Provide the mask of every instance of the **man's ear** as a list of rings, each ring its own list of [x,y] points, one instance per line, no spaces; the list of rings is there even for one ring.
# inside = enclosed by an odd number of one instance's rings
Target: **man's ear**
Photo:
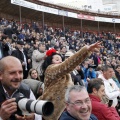
[[[69,103],[67,102],[65,102],[66,106],[69,106]]]
[[[67,111],[69,111],[69,103],[65,102]]]
[[[96,88],[93,88],[93,93],[96,94],[97,92]]]

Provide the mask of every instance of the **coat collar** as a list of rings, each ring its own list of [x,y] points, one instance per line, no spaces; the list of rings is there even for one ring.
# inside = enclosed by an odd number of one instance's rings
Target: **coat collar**
[[[94,95],[90,94],[89,95],[89,96],[92,101],[96,101],[101,102],[100,98]]]

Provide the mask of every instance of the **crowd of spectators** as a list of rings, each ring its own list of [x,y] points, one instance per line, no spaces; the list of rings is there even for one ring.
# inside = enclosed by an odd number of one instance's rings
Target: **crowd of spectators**
[[[57,52],[61,54],[63,61],[68,57],[69,57],[74,54],[85,45],[89,45],[94,43],[98,41],[102,41],[102,44],[103,48],[97,49],[93,51],[89,58],[87,58],[84,62],[77,66],[76,66],[75,70],[71,73],[72,78],[75,85],[81,85],[86,87],[87,88],[90,81],[95,78],[100,78],[103,80],[105,87],[106,99],[109,100],[113,100],[113,107],[117,107],[116,108],[119,114],[118,100],[120,95],[120,40],[118,39],[117,38],[118,34],[116,33],[107,32],[107,33],[103,31],[100,33],[96,33],[85,31],[76,30],[72,31],[69,29],[65,29],[65,31],[59,28],[48,27],[46,23],[43,28],[36,22],[34,22],[30,25],[27,23],[20,25],[14,20],[9,21],[4,18],[3,17],[0,21],[0,59],[4,58],[3,57],[11,55],[17,57],[21,62],[23,69],[24,79],[34,79],[44,83],[44,79],[43,72],[41,69],[41,66],[46,56],[46,51],[52,48],[54,48]],[[37,73],[36,78],[31,74],[36,74]],[[32,73],[31,69],[32,71],[33,69],[36,73]],[[36,87],[38,83],[36,81]],[[41,95],[43,91],[41,92],[39,95]],[[41,87],[44,89],[44,86]],[[36,96],[38,97],[38,95],[35,95]]]

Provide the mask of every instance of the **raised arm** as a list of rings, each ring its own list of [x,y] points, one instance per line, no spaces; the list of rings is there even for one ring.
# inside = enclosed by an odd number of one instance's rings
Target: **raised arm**
[[[50,77],[52,79],[58,78],[64,75],[70,73],[73,69],[74,71],[74,68],[85,60],[91,53],[93,51],[96,49],[98,49],[102,47],[101,44],[101,42],[97,42],[89,46],[85,46],[82,48],[72,56],[67,59],[63,62],[59,64],[53,64],[48,67],[46,71],[47,78],[48,77]]]

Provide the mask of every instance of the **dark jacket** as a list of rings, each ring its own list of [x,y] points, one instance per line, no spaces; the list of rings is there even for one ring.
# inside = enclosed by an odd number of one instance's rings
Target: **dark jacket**
[[[22,52],[17,48],[16,50],[12,51],[12,54],[11,55],[17,58],[22,62],[20,63],[24,62],[24,57]],[[26,57],[27,60],[27,56],[25,51],[23,51]]]
[[[100,120],[120,120],[120,118],[115,108],[113,107],[109,107],[105,104],[101,103],[101,101],[98,97],[93,95],[89,95],[92,101],[92,113],[96,116],[98,116],[96,117]]]
[[[59,120],[78,120],[74,118],[73,118],[66,110],[65,112],[63,112]],[[97,116],[94,116],[92,113],[89,120],[99,120],[95,117]]]
[[[115,69],[115,74],[120,84],[120,76],[119,71],[118,73]]]
[[[24,77],[22,78],[26,79],[28,75],[29,67],[29,65],[27,61],[28,61],[27,52],[24,50],[23,49],[24,55],[23,54],[18,48],[16,50],[12,51],[12,54],[11,55],[19,59],[21,62],[22,64],[24,61],[24,56],[25,54],[27,65],[27,69],[26,71],[25,66],[21,66],[23,67],[23,71]]]
[[[97,68],[98,64],[98,59],[96,54],[95,53],[91,55],[90,58],[92,58],[94,62],[94,63],[96,66]]]
[[[84,80],[84,74],[82,70],[80,71],[76,71],[79,72],[75,75],[72,71],[71,74],[71,76],[73,81],[75,85],[80,84],[78,85],[84,86],[84,84],[82,80]]]
[[[9,52],[9,47],[7,43],[6,44],[2,44],[3,52],[3,57],[5,57],[9,55],[8,50]]]
[[[4,34],[9,36],[10,39],[12,39],[12,34],[14,33],[12,29],[13,28],[8,28],[4,29]]]
[[[22,94],[27,98],[31,97],[30,96],[30,89],[25,83],[21,83],[20,87],[19,88],[15,94],[12,96],[14,97],[19,94]],[[3,89],[1,82],[0,84],[0,108],[1,106],[1,105],[6,99],[5,93]],[[9,120],[16,120],[14,114],[12,115],[11,116]],[[21,114],[21,111],[18,110],[15,114],[20,114],[19,115]]]
[[[9,47],[7,43],[5,44],[3,44],[0,40],[0,47],[1,57],[0,55],[1,58],[0,59],[9,55],[8,50],[9,52]]]

